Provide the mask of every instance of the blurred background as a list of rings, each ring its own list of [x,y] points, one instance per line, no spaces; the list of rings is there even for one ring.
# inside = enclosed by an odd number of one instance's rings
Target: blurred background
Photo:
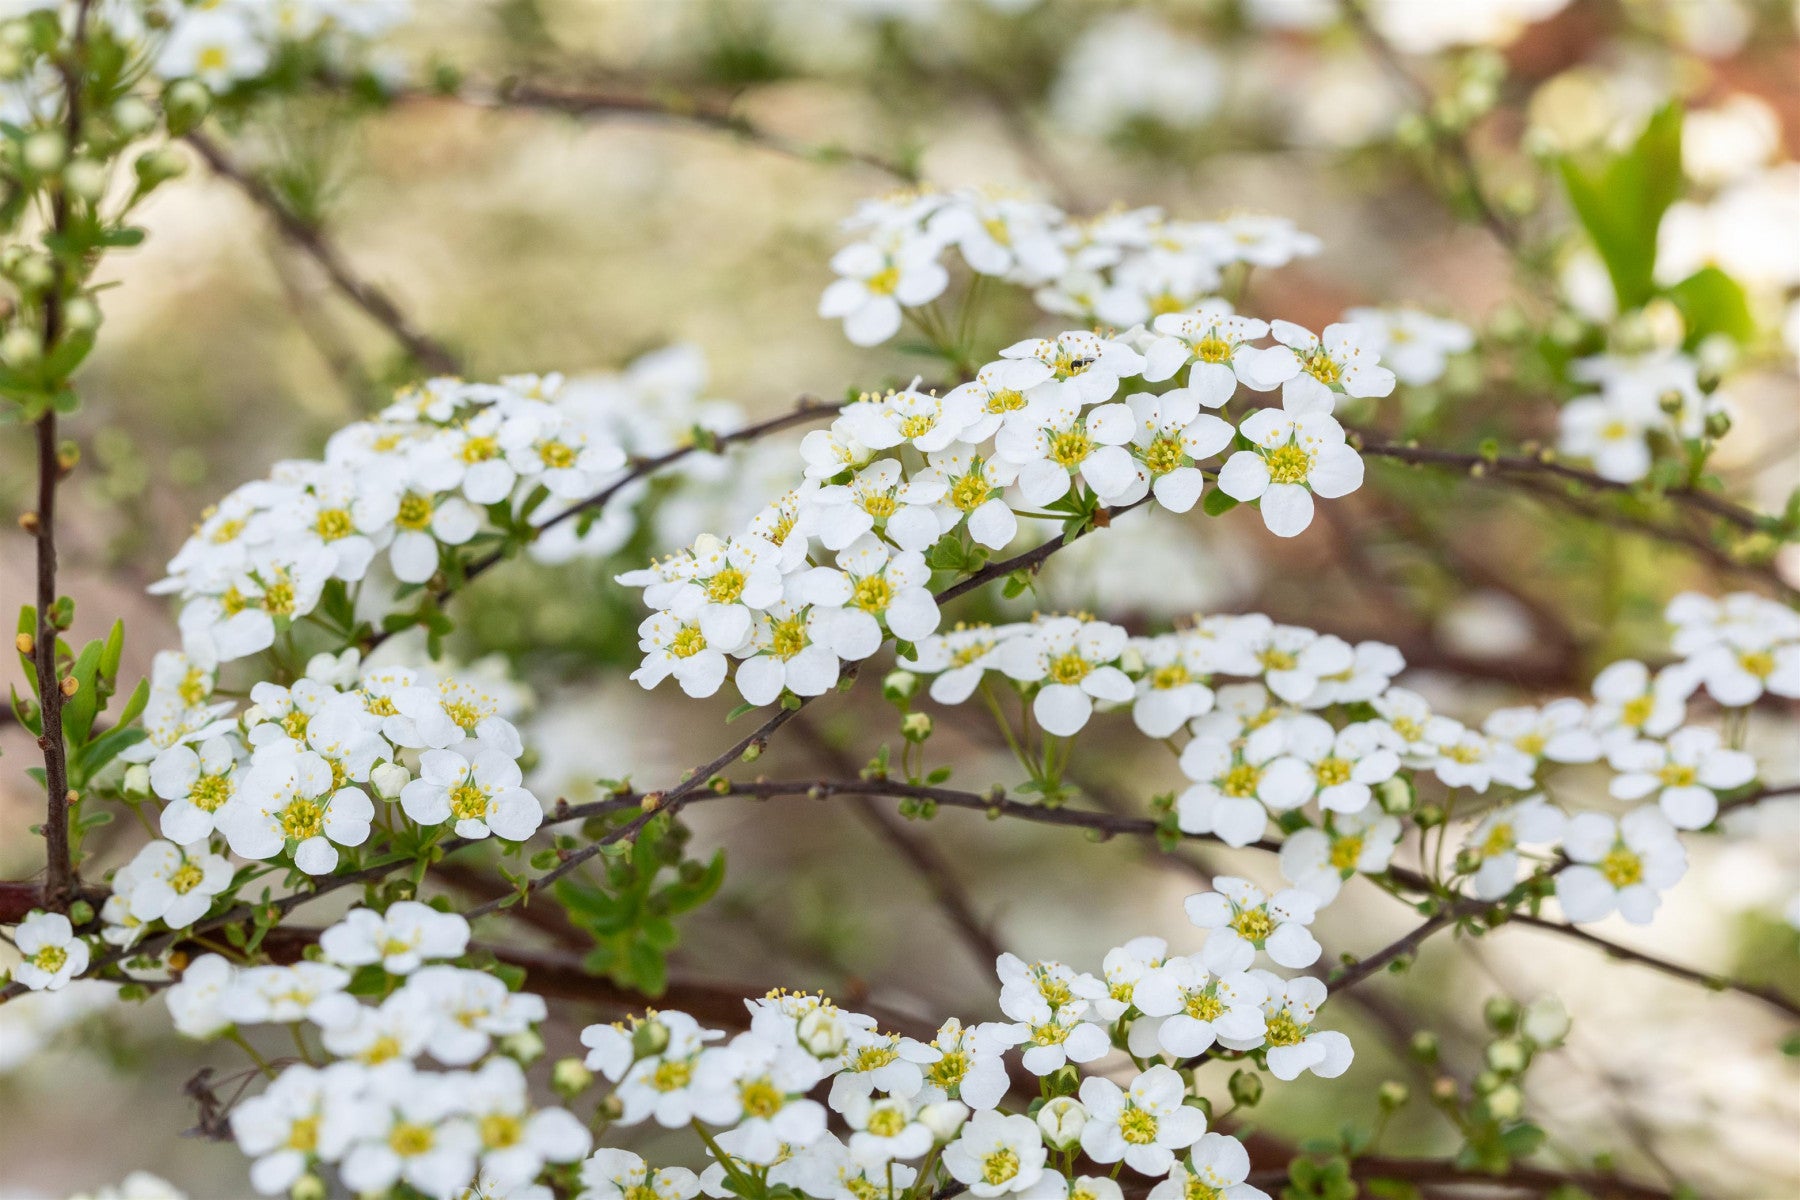
[[[1728,387],[1737,424],[1715,462],[1740,496],[1770,511],[1785,504],[1800,474],[1800,6],[1783,0],[1380,0],[1366,27],[1328,0],[423,0],[368,64],[385,88],[297,86],[237,106],[208,129],[234,168],[471,376],[619,371],[645,351],[691,344],[706,364],[697,397],[728,399],[750,416],[902,383],[933,365],[893,345],[858,351],[815,312],[841,221],[898,172],[939,186],[1011,186],[1075,212],[1158,205],[1173,217],[1288,216],[1325,242],[1319,256],[1258,276],[1240,307],[1319,328],[1358,304],[1409,303],[1477,331],[1479,347],[1383,421],[1436,430],[1435,445],[1554,438],[1556,405],[1572,394],[1553,365],[1604,345],[1614,314],[1600,261],[1567,214],[1554,159],[1628,145],[1660,105],[1686,107],[1682,196],[1663,225],[1657,269],[1717,264],[1742,286],[1759,332],[1733,353]],[[195,157],[183,184],[157,193],[142,248],[113,258],[105,332],[80,380],[82,465],[67,493],[65,584],[85,638],[122,615],[137,670],[176,640],[168,607],[143,593],[204,508],[278,459],[315,455],[332,430],[384,403],[421,363],[344,293],[239,184]],[[1158,510],[1060,556],[1043,581],[1043,606],[1087,609],[1141,630],[1182,615],[1253,610],[1351,638],[1399,643],[1417,670],[1407,681],[1457,716],[1503,703],[1583,693],[1598,664],[1629,653],[1655,657],[1667,597],[1686,586],[1719,593],[1737,584],[1718,566],[1530,503],[1387,467],[1289,544],[1251,520],[1183,521]],[[875,998],[916,1025],[993,1016],[992,946],[1094,969],[1108,947],[1136,932],[1167,936],[1177,950],[1198,946],[1179,903],[1213,869],[1271,881],[1273,863],[1221,849],[1166,853],[947,811],[930,825],[847,804],[700,806],[688,855],[727,849],[720,896],[683,923],[668,1003],[820,986],[849,1005]],[[1375,1084],[1480,1070],[1486,997],[1556,994],[1574,1017],[1570,1043],[1532,1072],[1528,1105],[1558,1155],[1588,1163],[1605,1150],[1643,1177],[1692,1179],[1709,1194],[1776,1197],[1800,1188],[1800,1070],[1771,1011],[1609,960],[1590,948],[1519,928],[1461,947],[1431,942],[1414,968],[1333,1007],[1359,1057],[1349,1078],[1274,1090],[1256,1119],[1276,1137],[1373,1120]],[[633,599],[608,580],[644,557],[751,513],[794,476],[796,435],[692,480],[645,509],[651,516],[615,560],[564,568],[514,566],[463,598],[457,655],[508,680],[542,747],[532,786],[575,802],[597,794],[597,779],[664,779],[722,739],[726,699],[647,695],[623,678],[636,659]],[[54,1197],[153,1168],[197,1197],[241,1194],[242,1158],[232,1146],[175,1137],[195,1123],[174,1085],[218,1056],[171,1035],[156,1012],[117,1005],[102,987],[79,1003],[0,1007],[0,1198]],[[1649,933],[1621,925],[1603,932],[1666,958],[1796,987],[1795,931],[1780,916],[1800,864],[1800,806],[1761,805],[1750,837],[1707,845]],[[893,738],[893,712],[862,687],[776,749],[769,774],[852,771]],[[1097,727],[1082,784],[1103,802],[1137,811],[1178,783],[1168,758]],[[0,725],[0,878],[37,866],[29,745],[11,722]],[[1484,196],[1521,235],[1509,248],[1471,210],[1415,113],[1424,102],[1464,106]],[[24,602],[30,553],[14,522],[31,487],[28,438],[0,430],[0,606]],[[1417,915],[1372,889],[1353,888],[1321,919],[1327,953],[1366,952],[1398,937]],[[970,789],[1014,780],[1004,749],[941,720],[932,758]],[[1416,1098],[1388,1125],[1383,1149],[1413,1154],[1454,1145],[1454,1129]],[[1758,716],[1751,743],[1776,780],[1800,773],[1790,709]],[[622,102],[583,115],[527,103],[523,84]],[[568,1052],[582,1023],[629,1003],[568,1006],[551,1053]],[[990,348],[1052,326],[1020,300]],[[558,927],[504,933],[527,947],[582,945]],[[1406,1053],[1412,1030],[1436,1031],[1436,1067]],[[895,847],[927,843],[939,873],[928,880]]]

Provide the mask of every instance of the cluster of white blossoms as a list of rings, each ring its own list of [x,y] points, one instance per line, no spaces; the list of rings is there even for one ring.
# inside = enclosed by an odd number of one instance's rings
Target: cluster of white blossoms
[[[1597,475],[1616,482],[1631,483],[1647,477],[1661,449],[1664,455],[1689,443],[1716,441],[1730,428],[1730,416],[1724,397],[1701,386],[1699,362],[1679,349],[1662,349],[1635,355],[1601,355],[1578,360],[1569,367],[1572,379],[1598,387],[1598,393],[1573,399],[1559,410],[1559,448],[1563,453],[1590,460]]]
[[[951,277],[943,261],[953,247],[971,273],[1031,289],[1038,304],[1048,312],[1120,329],[1142,324],[1161,314],[1189,312],[1216,295],[1229,266],[1276,267],[1320,251],[1320,241],[1279,216],[1241,215],[1214,221],[1173,221],[1153,207],[1076,220],[1042,200],[1002,191],[924,189],[865,202],[843,225],[854,239],[836,253],[830,264],[838,279],[825,290],[819,305],[820,316],[842,319],[848,340],[863,347],[881,344],[899,332],[910,309],[915,317],[946,291]]]

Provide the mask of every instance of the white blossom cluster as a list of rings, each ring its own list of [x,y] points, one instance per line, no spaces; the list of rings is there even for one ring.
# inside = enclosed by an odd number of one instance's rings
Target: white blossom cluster
[[[1569,371],[1575,381],[1596,386],[1599,392],[1572,400],[1559,410],[1559,449],[1564,453],[1589,460],[1600,477],[1625,484],[1646,478],[1657,456],[1658,442],[1678,444],[1716,439],[1729,429],[1729,413],[1723,396],[1702,388],[1698,361],[1682,351],[1667,348],[1636,355],[1600,355],[1575,361]]]
[[[1320,241],[1279,216],[1239,215],[1216,221],[1171,220],[1155,207],[1116,212],[1081,222],[1040,200],[1005,192],[924,190],[867,201],[843,225],[853,238],[830,262],[837,279],[820,297],[820,316],[842,319],[848,340],[860,346],[880,345],[900,331],[906,313],[929,305],[945,292],[951,280],[943,260],[953,247],[970,272],[1031,289],[1038,304],[1051,313],[1123,329],[1145,323],[1159,315],[1188,312],[1215,296],[1228,266],[1277,267],[1320,250]]]

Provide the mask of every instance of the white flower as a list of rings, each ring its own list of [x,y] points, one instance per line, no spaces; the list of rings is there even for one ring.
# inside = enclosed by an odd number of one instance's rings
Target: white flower
[[[1717,792],[1734,790],[1754,780],[1758,768],[1750,754],[1724,747],[1716,730],[1704,727],[1689,727],[1676,730],[1665,742],[1639,741],[1614,744],[1608,752],[1609,763],[1619,773],[1612,781],[1608,790],[1616,800],[1635,801],[1654,795],[1663,814],[1678,829],[1701,829],[1712,823],[1718,812]]]
[[[276,857],[291,843],[294,866],[311,875],[328,874],[338,865],[337,845],[356,847],[368,839],[374,806],[365,792],[355,787],[334,788],[333,770],[320,755],[308,752],[274,754],[253,764],[242,778],[237,795],[219,817],[220,830],[227,835],[232,851],[245,858],[261,860]]]
[[[75,936],[69,919],[62,914],[37,911],[32,913],[14,929],[12,941],[22,960],[12,971],[13,980],[33,991],[59,991],[74,978],[86,971],[89,963],[89,949],[85,941]]]
[[[439,1014],[417,993],[401,989],[388,996],[377,1006],[357,1005],[342,1021],[323,1030],[321,1039],[327,1051],[337,1058],[374,1066],[401,1059],[412,1061],[422,1053],[436,1030]]]
[[[232,1133],[242,1151],[252,1159],[250,1183],[262,1195],[285,1195],[314,1160],[337,1161],[359,1129],[363,1114],[358,1100],[366,1072],[355,1064],[336,1064],[320,1069],[297,1063],[286,1068],[262,1093],[243,1100],[229,1113]]]
[[[819,1061],[796,1045],[780,1043],[752,1031],[740,1034],[724,1046],[706,1050],[697,1063],[695,1087],[703,1096],[703,1109],[730,1113],[722,1123],[735,1123],[739,1140],[733,1153],[750,1163],[768,1166],[784,1156],[784,1147],[803,1148],[826,1134],[826,1108],[805,1096],[823,1075]]]
[[[1592,688],[1595,700],[1590,713],[1593,729],[1602,735],[1621,729],[1638,736],[1659,737],[1667,735],[1686,721],[1686,699],[1698,683],[1687,671],[1666,669],[1653,675],[1643,663],[1632,660],[1622,660],[1611,664],[1596,676]]]
[[[1601,752],[1600,742],[1591,730],[1587,706],[1575,698],[1561,698],[1541,707],[1524,706],[1494,710],[1483,723],[1482,730],[1490,739],[1508,744],[1529,757],[1557,763],[1584,763],[1597,761]]]
[[[1790,632],[1786,641],[1778,640],[1782,634],[1772,630],[1735,631],[1732,639],[1699,650],[1683,666],[1698,677],[1712,697],[1725,707],[1743,707],[1754,703],[1766,693],[1790,699],[1800,698],[1800,639]]]
[[[732,1116],[729,1103],[708,1104],[694,1089],[696,1065],[707,1044],[724,1036],[718,1031],[702,1029],[690,1015],[672,1010],[650,1014],[627,1030],[617,1026],[592,1025],[582,1032],[582,1042],[590,1047],[586,1065],[619,1084],[616,1094],[622,1104],[621,1124],[632,1125],[653,1117],[664,1128],[680,1128],[704,1113],[712,1123],[722,1123]],[[648,1052],[639,1053],[640,1041]]]
[[[186,12],[175,22],[156,57],[155,74],[164,80],[195,78],[217,93],[229,90],[236,82],[261,75],[269,66],[270,50],[249,24],[243,11],[223,6],[217,9]]]
[[[1246,1183],[1251,1164],[1247,1150],[1237,1138],[1209,1131],[1190,1150],[1187,1164],[1177,1163],[1171,1168],[1168,1178],[1151,1189],[1148,1200],[1269,1200],[1267,1193]]]
[[[951,533],[966,519],[969,536],[977,543],[995,551],[1004,548],[1015,538],[1019,522],[1004,497],[1004,489],[1016,480],[1019,469],[1013,464],[992,456],[984,457],[964,448],[933,453],[929,457],[927,470],[914,477],[914,484],[931,479],[944,487],[936,508],[938,532]]]
[[[653,612],[638,626],[639,648],[645,652],[645,660],[630,676],[646,689],[651,689],[672,675],[686,694],[695,698],[704,698],[715,693],[723,682],[728,668],[725,652],[709,643],[698,623],[701,604],[697,597],[689,597],[679,610]]]
[[[1053,617],[1037,622],[1029,634],[1006,639],[997,652],[998,664],[1009,677],[1022,682],[1042,682],[1033,701],[1033,714],[1045,732],[1058,736],[1073,736],[1086,726],[1096,700],[1120,705],[1132,701],[1136,690],[1129,678],[1114,664],[1126,647],[1128,636],[1123,628],[1108,623],[1071,617]]]
[[[740,536],[727,541],[703,533],[689,552],[694,562],[684,581],[679,583],[665,606],[686,618],[690,612],[709,646],[728,653],[738,650],[748,638],[753,613],[782,600],[784,592],[781,570],[781,550],[772,544],[754,536]]]
[[[1008,415],[1024,408],[1035,389],[1055,378],[1056,372],[1052,364],[1033,358],[1004,358],[986,365],[977,372],[974,380],[960,385],[946,395],[946,401],[967,397],[978,405],[976,416],[961,432],[961,441],[970,446],[978,445],[994,435]]]
[[[1132,1006],[1135,985],[1151,970],[1160,965],[1167,956],[1167,942],[1160,937],[1142,936],[1109,950],[1103,961],[1103,979],[1086,974],[1078,977],[1071,986],[1073,993],[1089,1002],[1088,1018],[1101,1024],[1110,1024],[1126,1014]]]
[[[1121,378],[1139,375],[1143,368],[1143,358],[1123,342],[1107,339],[1086,331],[1069,331],[1053,339],[1029,339],[1013,344],[1000,352],[1003,358],[1036,361],[1050,367],[1069,403],[1076,408],[1101,404],[1117,392]]]
[[[824,480],[832,478],[847,470],[859,468],[871,460],[875,452],[855,439],[835,423],[830,428],[810,430],[801,441],[801,458],[805,461],[804,478],[808,480]],[[656,604],[655,599],[647,595],[646,600]]]
[[[130,874],[130,914],[139,921],[161,920],[172,930],[183,929],[207,913],[214,897],[226,889],[234,878],[229,861],[198,846],[187,852],[169,841],[157,840],[144,845],[125,870]]]
[[[875,1089],[907,1099],[919,1093],[923,1083],[921,1064],[937,1060],[939,1052],[922,1043],[872,1029],[851,1027],[846,1030],[846,1042],[830,1094],[830,1104],[836,1109],[843,1097],[853,1094],[866,1094]]]
[[[212,736],[201,743],[197,751],[189,744],[179,744],[160,751],[150,765],[150,787],[157,796],[170,802],[161,812],[160,827],[164,836],[179,845],[190,845],[208,838],[215,831],[217,816],[236,791],[238,748],[234,739]]]
[[[1362,641],[1353,646],[1351,664],[1342,670],[1320,675],[1312,692],[1302,702],[1306,708],[1317,709],[1331,705],[1370,702],[1387,690],[1392,680],[1406,668],[1404,657],[1396,647],[1379,641]],[[1338,642],[1336,638],[1321,638],[1320,642]]]
[[[1330,814],[1327,828],[1307,828],[1296,831],[1283,841],[1279,858],[1282,877],[1295,886],[1317,895],[1323,905],[1335,898],[1343,881],[1355,873],[1376,874],[1386,870],[1403,832],[1399,820],[1368,807],[1354,814]]]
[[[1000,458],[1018,468],[1018,486],[1025,501],[1038,507],[1051,504],[1067,495],[1077,476],[1100,498],[1109,503],[1120,503],[1139,483],[1136,464],[1124,446],[1132,440],[1135,423],[1129,406],[1113,402],[1086,412],[1076,398],[1064,392],[1035,395],[1021,411],[1009,415],[996,436],[995,449]]]
[[[1317,783],[1304,762],[1282,755],[1286,738],[1282,724],[1270,723],[1254,730],[1240,745],[1219,736],[1198,733],[1183,749],[1179,761],[1182,773],[1195,782],[1177,800],[1178,825],[1184,832],[1214,835],[1227,844],[1241,847],[1258,840],[1266,829],[1268,811],[1281,812],[1301,805],[1313,794]]]
[[[935,1103],[954,1098],[976,1111],[996,1108],[1011,1087],[1002,1052],[1018,1043],[1014,1026],[997,1023],[982,1023],[968,1028],[955,1018],[948,1018],[929,1045],[939,1052],[939,1058],[924,1067],[924,1085],[920,1093],[921,1103]]]
[[[842,318],[845,335],[856,346],[874,346],[886,341],[900,330],[903,307],[920,307],[944,292],[949,276],[937,259],[941,248],[935,239],[912,237],[882,247],[870,242],[854,242],[840,249],[831,261],[831,269],[840,277],[822,293],[817,313],[823,318]]]
[[[1160,336],[1145,349],[1144,379],[1153,383],[1173,377],[1190,359],[1193,363],[1187,378],[1187,390],[1206,408],[1220,408],[1234,395],[1240,379],[1233,365],[1244,352],[1256,353],[1246,344],[1268,334],[1269,326],[1261,320],[1234,315],[1223,301],[1211,301],[1193,313],[1166,313],[1156,317],[1152,327]]]
[[[919,1105],[912,1099],[895,1096],[876,1098],[859,1091],[852,1091],[844,1096],[838,1109],[852,1132],[849,1141],[850,1152],[859,1160],[873,1164],[883,1164],[922,1157],[937,1140],[932,1130],[920,1117]],[[966,1113],[966,1109],[959,1103],[948,1101],[946,1107]]]
[[[1153,738],[1168,738],[1192,719],[1211,711],[1215,699],[1213,691],[1203,682],[1207,665],[1205,648],[1199,640],[1182,633],[1130,640],[1126,657],[1137,659],[1136,697],[1132,710],[1134,722],[1142,733]]]
[[[1389,367],[1398,380],[1412,386],[1424,386],[1435,382],[1444,375],[1449,356],[1466,352],[1474,347],[1474,334],[1468,327],[1456,321],[1434,316],[1416,309],[1353,307],[1345,312],[1344,319],[1362,331],[1365,346]]]
[[[1062,1200],[1066,1187],[1061,1177],[1045,1169],[1047,1152],[1036,1124],[1029,1116],[1004,1114],[991,1110],[976,1113],[964,1127],[960,1136],[946,1148],[941,1159],[946,1169],[975,1196],[984,1199],[1017,1194],[1025,1200]]]
[[[1267,953],[1276,964],[1291,968],[1306,967],[1317,961],[1323,950],[1307,928],[1316,915],[1320,899],[1312,893],[1296,888],[1285,889],[1271,897],[1245,879],[1227,876],[1214,878],[1214,891],[1188,896],[1184,908],[1193,925],[1211,931],[1201,958],[1210,969],[1225,970],[1241,959],[1240,942]]]
[[[761,706],[775,702],[785,689],[799,696],[821,696],[838,682],[840,661],[831,641],[835,627],[833,610],[782,601],[756,614],[747,646],[735,672],[735,683],[745,701]]]
[[[1219,489],[1238,501],[1259,501],[1265,525],[1277,536],[1294,537],[1310,525],[1314,513],[1313,495],[1335,499],[1361,487],[1364,470],[1361,458],[1346,443],[1343,429],[1314,396],[1303,395],[1291,402],[1284,394],[1284,411],[1261,409],[1244,419],[1238,431],[1259,449],[1234,452],[1220,471],[1217,482]]]
[[[372,1096],[361,1107],[354,1142],[345,1154],[340,1170],[344,1184],[359,1193],[384,1193],[403,1181],[429,1196],[446,1196],[467,1185],[476,1173],[476,1159],[482,1143],[472,1123],[460,1113],[463,1106],[462,1086],[455,1077],[416,1072],[404,1064],[392,1063],[370,1074]]]
[[[1359,722],[1337,731],[1328,722],[1311,714],[1299,714],[1282,724],[1285,736],[1285,756],[1304,762],[1316,791],[1314,796],[1323,810],[1342,813],[1360,812],[1371,802],[1373,786],[1391,779],[1401,767],[1399,756],[1386,746],[1386,729],[1377,722]]]
[[[1137,457],[1151,480],[1151,491],[1160,505],[1173,512],[1186,513],[1199,500],[1203,487],[1204,475],[1193,463],[1213,456],[1231,444],[1235,432],[1230,424],[1216,416],[1198,411],[1202,398],[1193,390],[1174,390],[1158,396],[1137,393],[1126,400],[1136,422],[1131,442]]]
[[[1441,736],[1436,754],[1425,763],[1447,787],[1467,787],[1482,794],[1494,783],[1522,790],[1534,785],[1535,761],[1509,743],[1498,742],[1478,732],[1462,728],[1452,722],[1440,726],[1438,732]]]
[[[1056,1150],[1072,1150],[1077,1144],[1089,1118],[1086,1110],[1074,1096],[1060,1095],[1050,1099],[1038,1109],[1036,1121],[1047,1145]]]
[[[822,576],[813,602],[841,608],[833,618],[833,640],[843,658],[866,658],[880,646],[882,621],[896,638],[914,641],[936,630],[941,617],[935,600],[927,587],[931,573],[921,554],[909,550],[896,553],[872,535],[865,535],[837,555],[838,572]]]
[[[238,970],[219,1000],[219,1014],[235,1024],[286,1023],[305,1020],[327,1028],[347,1021],[359,1006],[345,991],[350,982],[350,973],[334,966],[304,960],[290,965],[250,967]]]
[[[163,993],[175,1030],[188,1037],[204,1040],[229,1027],[232,1021],[221,1012],[221,1003],[236,974],[235,968],[222,956],[209,953],[194,959],[181,971],[179,979]]]
[[[1145,974],[1135,991],[1135,1003],[1145,1015],[1131,1025],[1128,1048],[1140,1058],[1150,1058],[1165,1052],[1184,1060],[1206,1051],[1220,1037],[1253,1044],[1262,1037],[1265,1020],[1262,1006],[1267,996],[1266,985],[1245,970],[1254,959],[1254,950],[1246,943],[1238,943],[1230,962],[1220,964],[1216,974],[1207,968],[1199,955],[1172,958]]]
[[[944,450],[959,440],[966,440],[965,430],[981,416],[983,404],[975,395],[957,388],[942,398],[910,388],[865,398],[843,409],[836,421],[856,441],[878,451],[909,444],[924,454]]]
[[[1018,1023],[1012,1031],[1024,1049],[1021,1060],[1026,1069],[1036,1075],[1048,1075],[1069,1062],[1084,1063],[1100,1058],[1111,1048],[1105,1029],[1084,1019],[1088,1006],[1085,1001],[1074,1000],[1053,1008],[1039,996],[1020,994],[1009,1000],[1002,994],[1002,1010]]]
[[[1617,821],[1603,813],[1585,812],[1571,817],[1564,836],[1563,851],[1572,863],[1556,875],[1556,894],[1567,918],[1574,923],[1596,922],[1616,911],[1633,924],[1648,924],[1660,902],[1660,894],[1675,885],[1686,871],[1686,853],[1668,819],[1656,808],[1648,805],[1628,813]]]
[[[890,458],[877,460],[854,474],[847,484],[825,486],[803,496],[804,505],[813,512],[813,522],[821,542],[828,550],[841,551],[879,526],[888,538],[903,550],[923,551],[936,541],[943,531],[933,506],[943,499],[947,490],[945,482],[924,472],[911,481],[903,480],[901,462]]]
[[[1540,796],[1533,796],[1513,804],[1492,810],[1475,826],[1464,846],[1464,852],[1473,855],[1479,864],[1473,879],[1474,894],[1485,900],[1498,900],[1511,891],[1516,881],[1522,845],[1553,843],[1562,836],[1566,821],[1565,815]]]
[[[1642,479],[1649,472],[1652,456],[1647,437],[1648,431],[1659,423],[1661,414],[1655,410],[1613,398],[1592,396],[1574,399],[1558,412],[1559,430],[1558,450],[1561,454],[1590,459],[1597,474],[1610,481],[1628,483]]]
[[[996,653],[1002,642],[1030,631],[1030,625],[1018,624],[996,627],[984,624],[966,625],[960,623],[948,632],[929,635],[915,643],[915,657],[899,661],[904,669],[934,676],[929,687],[929,694],[935,702],[948,705],[960,704],[967,699],[981,683],[986,670],[999,668]]]
[[[1311,1023],[1327,996],[1326,985],[1314,977],[1304,976],[1285,981],[1269,972],[1256,972],[1269,989],[1269,998],[1264,1004],[1266,1057],[1269,1072],[1282,1081],[1291,1081],[1307,1070],[1323,1078],[1335,1078],[1347,1070],[1354,1056],[1351,1044],[1343,1033],[1331,1030],[1312,1031]],[[1221,1038],[1222,1044],[1231,1045],[1231,1041]]]
[[[476,753],[472,760],[453,750],[427,750],[421,755],[419,776],[402,789],[401,804],[407,816],[422,825],[435,825],[451,819],[458,837],[479,838],[492,834],[511,841],[523,841],[536,832],[543,819],[543,808],[535,796],[521,786],[521,770],[509,755],[490,748]]]
[[[1092,1076],[1082,1081],[1079,1097],[1090,1117],[1081,1134],[1081,1147],[1090,1158],[1099,1163],[1124,1162],[1126,1166],[1143,1174],[1165,1173],[1174,1162],[1175,1152],[1191,1146],[1205,1132],[1206,1120],[1201,1110],[1183,1105],[1187,1087],[1182,1077],[1169,1066],[1155,1065],[1138,1075],[1127,1091],[1107,1079]]]
[[[602,1147],[582,1164],[580,1178],[583,1190],[577,1194],[576,1200],[691,1200],[700,1190],[699,1178],[691,1171],[680,1167],[650,1168],[642,1158],[628,1151]]]
[[[402,975],[414,971],[427,960],[457,958],[465,952],[470,935],[469,922],[459,914],[442,912],[419,901],[402,900],[393,903],[382,913],[364,907],[351,910],[343,919],[322,932],[318,941],[328,962],[351,968],[378,963],[389,974]]]
[[[586,1156],[592,1141],[587,1129],[566,1109],[551,1106],[533,1111],[523,1070],[514,1059],[498,1055],[485,1061],[467,1080],[465,1113],[473,1122],[481,1142],[481,1170],[502,1186],[518,1186],[536,1179],[546,1163],[570,1163]]]
[[[458,496],[438,497],[429,491],[405,490],[398,492],[366,493],[358,499],[354,511],[358,528],[377,528],[391,523],[397,531],[389,548],[390,565],[396,578],[406,583],[425,583],[438,571],[441,547],[461,546],[477,534],[483,521],[481,511]]]
[[[546,1004],[540,995],[510,992],[502,981],[487,972],[446,965],[426,965],[410,975],[402,990],[413,996],[435,1016],[427,1046],[429,1053],[447,1066],[469,1065],[487,1052],[491,1039],[523,1032],[546,1017]]]
[[[1338,323],[1327,326],[1322,337],[1289,321],[1273,320],[1270,330],[1281,345],[1259,352],[1256,370],[1264,381],[1274,375],[1281,375],[1284,408],[1292,412],[1311,411],[1331,412],[1335,400],[1333,386],[1354,397],[1382,397],[1391,393],[1395,384],[1395,373],[1379,365],[1376,353],[1368,345],[1368,334],[1356,324]]]
[[[957,247],[971,269],[983,275],[1011,277],[1028,284],[1055,277],[1065,269],[1067,258],[1056,237],[1064,215],[1049,204],[1022,197],[961,192],[931,217],[928,227],[933,236]]]
[[[543,485],[552,496],[565,500],[579,500],[596,492],[609,474],[625,464],[624,450],[610,439],[594,439],[557,410],[550,410],[538,422],[512,421],[499,433],[508,464],[524,479]]]

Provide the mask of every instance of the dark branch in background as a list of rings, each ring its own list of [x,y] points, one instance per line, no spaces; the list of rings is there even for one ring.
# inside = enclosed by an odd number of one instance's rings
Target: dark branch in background
[[[1562,1170],[1511,1162],[1504,1173],[1493,1174],[1465,1168],[1453,1160],[1401,1158],[1369,1156],[1350,1160],[1351,1175],[1358,1181],[1392,1180],[1403,1181],[1424,1189],[1449,1188],[1491,1192],[1527,1193],[1542,1196],[1573,1187],[1600,1200],[1672,1200],[1673,1193],[1659,1186],[1628,1180],[1597,1171]],[[1291,1181],[1286,1167],[1252,1170],[1245,1182],[1264,1188],[1281,1188]]]
[[[460,370],[457,358],[446,346],[416,328],[385,291],[360,277],[319,229],[297,216],[271,186],[236,163],[223,148],[197,129],[185,138],[218,176],[232,182],[244,195],[271,217],[283,238],[318,264],[335,287],[392,335],[422,367],[435,374],[455,374]]]

